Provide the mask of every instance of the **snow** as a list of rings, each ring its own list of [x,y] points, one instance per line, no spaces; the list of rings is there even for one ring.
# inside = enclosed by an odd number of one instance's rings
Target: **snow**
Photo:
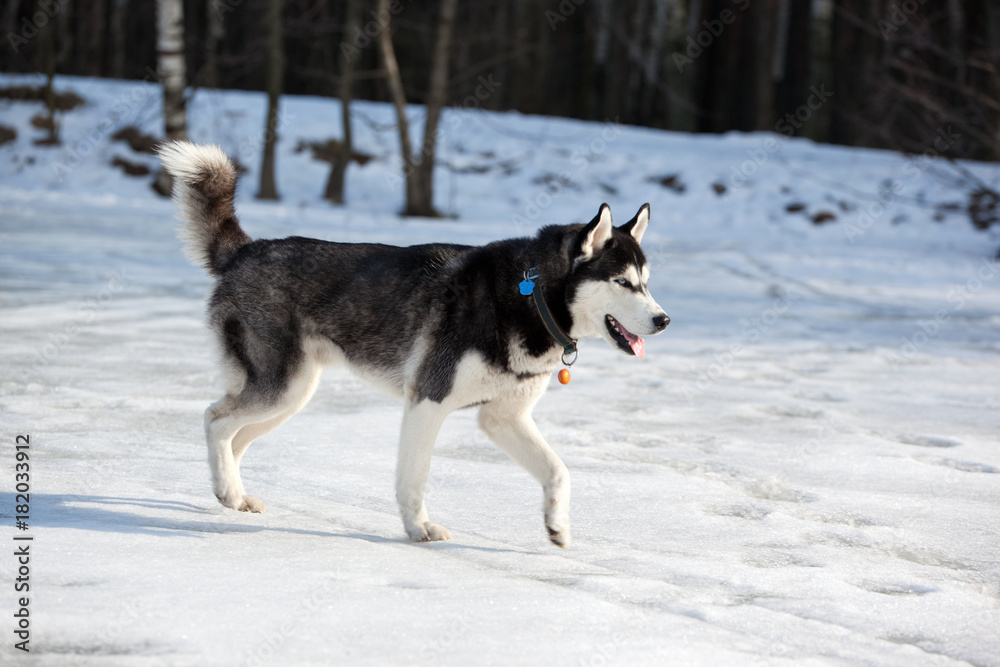
[[[31,434],[31,656],[12,649],[15,558],[0,556],[3,665],[303,665],[354,664],[1000,665],[1000,409],[1000,280],[994,258],[1000,234],[978,232],[958,213],[936,222],[923,202],[961,202],[964,196],[927,171],[944,167],[884,152],[824,146],[766,135],[689,136],[618,125],[448,109],[436,181],[439,206],[456,220],[399,219],[398,146],[391,107],[358,102],[357,147],[376,159],[348,170],[347,207],[333,208],[319,198],[328,168],[294,146],[338,134],[339,104],[319,98],[284,98],[276,204],[254,200],[265,98],[250,92],[197,91],[188,109],[193,140],[216,142],[247,166],[237,201],[243,226],[254,237],[302,235],[345,241],[478,243],[531,232],[542,224],[586,221],[608,200],[620,224],[649,200],[653,218],[643,243],[652,265],[651,291],[672,318],[666,333],[646,339],[646,360],[628,359],[599,340],[583,341],[570,386],[553,385],[534,412],[540,428],[572,472],[573,547],[561,551],[546,541],[537,484],[477,431],[472,410],[450,416],[437,443],[427,495],[431,518],[452,530],[452,542],[418,545],[406,542],[392,492],[400,404],[340,371],[330,370],[309,407],[252,448],[242,467],[247,490],[268,504],[262,516],[226,511],[211,496],[202,431],[202,411],[222,392],[202,314],[210,279],[183,259],[170,204],[108,164],[115,155],[156,166],[108,137],[130,122],[153,134],[159,125],[157,88],[148,84],[62,77],[57,87],[75,90],[90,103],[62,116],[63,147],[35,147],[29,120],[40,104],[2,103],[0,123],[17,127],[20,138],[0,149],[0,276],[3,454],[0,514],[9,546],[14,535],[14,436]],[[680,194],[653,181],[673,173],[686,188]],[[969,163],[967,167],[996,185],[996,167]],[[816,227],[805,215],[832,211],[838,220]],[[0,75],[0,85],[38,80]],[[806,213],[784,211],[800,201]]]

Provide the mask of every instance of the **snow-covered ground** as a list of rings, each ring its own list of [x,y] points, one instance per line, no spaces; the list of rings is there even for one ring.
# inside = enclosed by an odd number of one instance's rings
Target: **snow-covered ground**
[[[476,431],[473,411],[451,416],[436,446],[427,499],[432,517],[452,530],[452,542],[408,544],[392,496],[399,404],[340,371],[330,371],[312,403],[292,421],[253,446],[242,467],[247,489],[268,504],[263,516],[225,511],[211,495],[202,432],[202,411],[221,391],[201,313],[210,280],[181,256],[170,203],[108,164],[116,155],[154,167],[155,161],[108,139],[123,124],[158,130],[158,91],[149,84],[60,79],[89,103],[62,116],[63,146],[35,147],[29,120],[41,105],[0,102],[0,123],[18,128],[19,139],[0,148],[0,417],[2,421],[0,663],[43,665],[611,664],[730,665],[1000,665],[1000,268],[993,259],[1000,235],[979,233],[957,213],[937,223],[925,202],[963,201],[920,163],[890,153],[821,146],[767,135],[688,136],[614,125],[471,111],[447,110],[437,180],[438,205],[458,220],[399,219],[398,144],[388,106],[357,103],[357,147],[376,159],[348,171],[348,206],[334,209],[319,198],[328,168],[294,146],[339,135],[339,104],[319,98],[285,98],[278,163],[279,203],[254,200],[264,95],[200,90],[189,105],[192,139],[219,143],[248,167],[237,204],[245,229],[256,237],[307,235],[342,241],[477,243],[531,232],[541,224],[587,221],[606,200],[621,223],[648,200],[653,222],[644,242],[653,267],[651,289],[673,320],[664,335],[648,339],[646,360],[628,359],[597,340],[584,341],[570,386],[554,385],[536,410],[537,422],[573,474],[573,547],[562,552],[546,540],[537,484]],[[17,536],[30,535],[30,656],[13,649]],[[14,439],[31,434],[30,531],[14,530]],[[996,167],[969,165],[983,178],[997,183]],[[825,210],[837,219],[817,227],[807,218]],[[683,193],[657,182],[675,173]],[[3,75],[0,85],[38,80]]]

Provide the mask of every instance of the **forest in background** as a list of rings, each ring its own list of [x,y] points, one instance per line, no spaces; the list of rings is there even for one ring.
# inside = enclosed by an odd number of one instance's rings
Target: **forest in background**
[[[834,143],[988,160],[1000,160],[1000,2],[980,0],[460,0],[455,9],[445,104],[618,122],[680,131],[711,132],[768,130]],[[157,2],[132,0],[6,0],[0,17],[5,43],[0,52],[0,71],[44,73],[51,64],[59,74],[154,80],[157,65]],[[280,0],[283,64],[282,93],[337,96],[345,53],[351,57],[354,98],[390,102],[392,95],[377,43],[384,22],[376,0],[358,0],[357,21],[347,20],[348,3],[334,0]],[[183,39],[189,86],[264,90],[274,50],[270,36],[275,0],[184,0]],[[442,3],[437,0],[394,0],[391,32],[407,101],[423,104],[430,93],[431,66]],[[50,23],[52,40],[43,38]]]

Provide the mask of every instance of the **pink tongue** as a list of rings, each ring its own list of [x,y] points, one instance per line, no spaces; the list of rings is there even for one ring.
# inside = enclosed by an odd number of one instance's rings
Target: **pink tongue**
[[[629,332],[623,330],[623,334],[628,341],[632,350],[637,357],[641,359],[644,358],[644,339]]]

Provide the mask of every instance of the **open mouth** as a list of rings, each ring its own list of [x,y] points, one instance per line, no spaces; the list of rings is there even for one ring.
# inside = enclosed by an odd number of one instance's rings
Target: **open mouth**
[[[631,333],[622,325],[610,315],[606,315],[606,326],[612,338],[621,350],[628,354],[632,354],[640,358],[644,358],[644,342],[643,338]]]

